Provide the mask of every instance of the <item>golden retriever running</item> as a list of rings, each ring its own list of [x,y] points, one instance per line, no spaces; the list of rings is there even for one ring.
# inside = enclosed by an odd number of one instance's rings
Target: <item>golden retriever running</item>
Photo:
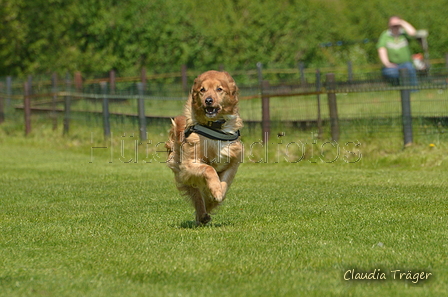
[[[173,119],[168,141],[166,145],[169,154],[167,164],[174,173],[177,188],[183,193],[190,198],[196,211],[196,224],[201,225],[207,224],[211,219],[210,214],[212,210],[221,204],[234,178],[241,160],[242,152],[242,146],[239,135],[239,129],[244,126],[238,112],[238,99],[237,95],[238,89],[233,78],[226,72],[208,71],[196,77],[184,109],[184,115]]]

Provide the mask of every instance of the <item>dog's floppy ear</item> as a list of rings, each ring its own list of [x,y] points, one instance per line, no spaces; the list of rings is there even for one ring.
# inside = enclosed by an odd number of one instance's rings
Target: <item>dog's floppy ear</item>
[[[234,96],[237,94],[238,90],[238,88],[234,80],[228,72],[224,71],[223,72],[227,78],[228,79],[231,95]]]
[[[191,88],[190,93],[192,95],[201,83],[203,81],[199,78],[201,77],[199,76],[197,77],[196,77]]]

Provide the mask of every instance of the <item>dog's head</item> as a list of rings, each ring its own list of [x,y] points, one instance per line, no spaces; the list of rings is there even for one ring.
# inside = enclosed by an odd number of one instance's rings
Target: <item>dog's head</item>
[[[192,111],[197,122],[201,124],[205,124],[210,121],[216,121],[224,118],[229,115],[237,114],[237,107],[238,99],[237,95],[238,89],[232,77],[227,72],[211,71],[207,71],[196,78],[191,90],[191,103]]]

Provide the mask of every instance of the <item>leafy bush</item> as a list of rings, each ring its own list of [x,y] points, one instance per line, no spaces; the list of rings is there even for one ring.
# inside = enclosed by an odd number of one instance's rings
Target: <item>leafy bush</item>
[[[176,0],[156,1],[146,0],[110,1],[88,0],[83,1],[69,0],[0,0],[0,76],[9,75],[24,76],[31,73],[71,72],[80,71],[94,75],[101,75],[114,68],[121,76],[135,75],[143,65],[150,73],[177,72],[183,64],[200,71],[211,68],[218,69],[222,66],[229,70],[253,69],[256,63],[271,64],[277,67],[292,67],[303,61],[307,67],[320,67],[324,65],[344,65],[350,58],[354,64],[378,63],[374,41],[386,27],[387,20],[390,15],[399,14],[417,28],[429,29],[430,34],[428,38],[432,58],[443,58],[448,44],[448,28],[445,23],[448,8],[443,0],[424,2],[413,0],[399,0],[392,2],[385,0],[372,1],[342,0],[291,0],[276,1],[234,0],[214,1]],[[332,43],[333,47],[320,47],[324,43]]]

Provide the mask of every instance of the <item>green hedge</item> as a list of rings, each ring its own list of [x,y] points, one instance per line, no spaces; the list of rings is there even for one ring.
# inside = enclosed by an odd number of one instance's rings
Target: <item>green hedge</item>
[[[0,0],[0,76],[10,75],[23,76],[31,73],[70,72],[77,71],[101,75],[112,69],[117,70],[120,76],[135,75],[143,65],[151,74],[178,71],[183,63],[190,68],[202,70],[223,66],[229,70],[253,69],[256,61],[272,67],[291,67],[302,61],[308,67],[334,66],[343,65],[350,59],[355,65],[365,65],[378,62],[375,46],[375,41],[386,26],[389,15],[399,14],[419,29],[429,29],[430,58],[443,58],[448,47],[448,27],[445,22],[448,9],[445,0],[435,0],[423,2],[416,0],[399,0],[392,2],[388,0],[365,1],[351,0],[291,0],[287,1],[233,0],[212,1],[182,0],[129,0],[125,1],[109,0]],[[415,51],[419,50],[417,42],[413,44]],[[332,47],[321,47],[332,42]]]

